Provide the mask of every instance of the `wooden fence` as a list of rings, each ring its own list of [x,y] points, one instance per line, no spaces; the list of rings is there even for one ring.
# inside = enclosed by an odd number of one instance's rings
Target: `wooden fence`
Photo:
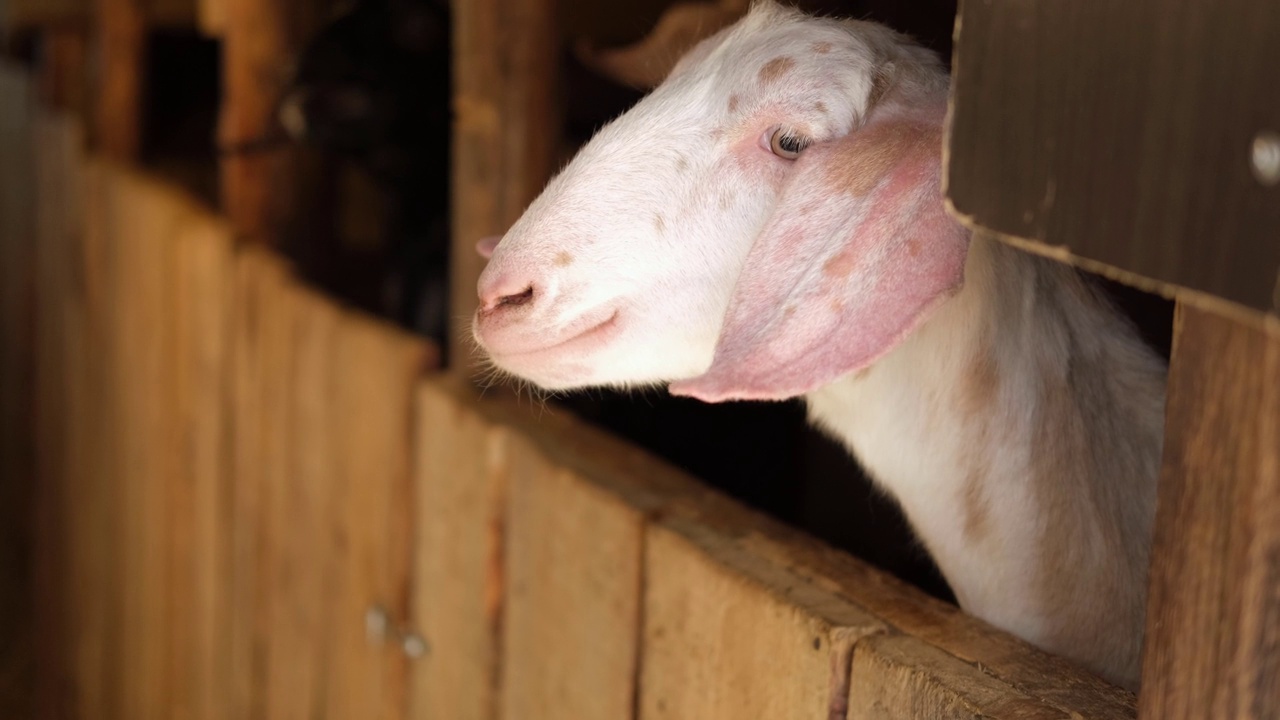
[[[77,126],[30,105],[24,78],[6,70],[0,83],[0,256],[4,377],[5,474],[35,473],[36,618],[30,643],[39,659],[39,718],[414,718],[448,720],[1011,718],[1131,718],[1135,698],[852,559],[738,505],[625,443],[551,409],[530,409],[500,393],[483,400],[469,385],[429,373],[436,357],[423,342],[337,305],[300,284],[278,258],[236,246],[225,223],[177,192],[131,171],[83,155]],[[375,608],[384,608],[390,629],[369,634]],[[30,453],[14,441],[29,426],[35,445]]]

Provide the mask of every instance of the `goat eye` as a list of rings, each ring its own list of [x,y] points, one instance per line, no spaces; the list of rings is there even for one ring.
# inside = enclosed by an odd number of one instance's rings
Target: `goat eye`
[[[770,149],[776,155],[782,158],[790,160],[796,159],[802,150],[809,144],[809,140],[801,136],[792,133],[780,127],[773,132],[770,138]]]

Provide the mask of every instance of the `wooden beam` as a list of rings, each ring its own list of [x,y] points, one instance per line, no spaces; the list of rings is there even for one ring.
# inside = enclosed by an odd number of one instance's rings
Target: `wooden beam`
[[[453,242],[451,266],[451,337],[456,348],[470,348],[470,318],[476,306],[476,282],[485,263],[475,252],[475,243],[484,236],[504,233],[540,191],[553,170],[560,129],[556,101],[558,65],[555,0],[470,0],[454,4],[454,83]],[[453,369],[468,376],[478,367],[478,359],[458,351],[453,358]]]
[[[244,147],[278,134],[277,106],[289,79],[288,70],[301,48],[308,30],[314,25],[313,4],[304,0],[225,0],[223,60],[224,93],[218,133],[221,148]],[[222,158],[222,206],[242,240],[277,246],[295,204],[291,191],[296,173],[296,154],[286,146],[245,153],[229,153]]]
[[[94,0],[97,61],[99,70],[98,89],[94,100],[93,141],[100,152],[113,160],[131,163],[137,159],[141,140],[141,116],[144,91],[144,72],[146,53],[146,12],[141,0]]]
[[[82,119],[87,111],[88,48],[88,37],[85,27],[78,25],[56,25],[43,28],[39,39],[38,86],[39,98],[46,107],[68,113]]]
[[[1140,718],[1167,720],[1218,718],[1280,718],[1280,330],[1241,323],[1185,303],[1179,307],[1169,389],[1165,449],[1152,560],[1142,694],[1139,699]]]

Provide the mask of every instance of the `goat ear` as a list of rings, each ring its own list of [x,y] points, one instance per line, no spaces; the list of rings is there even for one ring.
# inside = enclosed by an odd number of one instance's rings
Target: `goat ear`
[[[895,347],[939,305],[961,287],[969,234],[946,214],[940,187],[942,107],[923,114],[899,107],[872,114],[867,123],[844,137],[803,150],[781,195],[779,205],[752,247],[736,286],[710,369],[702,376],[671,384],[671,392],[713,402],[732,399],[783,399],[805,394],[846,374],[866,367]]]

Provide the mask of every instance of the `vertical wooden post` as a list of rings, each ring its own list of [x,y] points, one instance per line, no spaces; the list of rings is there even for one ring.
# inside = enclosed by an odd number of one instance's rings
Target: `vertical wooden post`
[[[556,110],[558,57],[555,0],[469,0],[454,5],[454,101],[453,226],[451,316],[451,337],[456,348],[470,348],[470,318],[477,304],[475,286],[484,263],[473,247],[481,237],[503,233],[544,186],[552,171],[561,126]],[[453,355],[454,370],[470,375],[478,360],[461,350]]]
[[[40,100],[47,107],[69,113],[74,116],[83,118],[87,110],[87,88],[86,77],[88,72],[87,59],[88,49],[87,34],[84,27],[78,24],[69,24],[46,27],[42,30],[40,39],[38,79]]]
[[[95,23],[99,73],[98,89],[95,100],[93,129],[95,143],[102,153],[115,160],[130,162],[137,160],[141,137],[141,111],[144,91],[144,74],[146,51],[146,10],[141,0],[95,0]]]
[[[1280,717],[1280,331],[1252,325],[1185,304],[1179,306],[1169,387],[1165,450],[1154,541],[1140,717],[1152,720]]]
[[[223,37],[224,96],[219,126],[219,145],[225,148],[241,146],[273,136],[276,131],[276,108],[288,78],[289,69],[300,48],[309,24],[311,3],[304,0],[224,0]],[[229,153],[222,161],[222,189],[224,209],[240,238],[276,246],[294,203],[291,191],[296,158],[289,148],[281,147],[250,153]]]

